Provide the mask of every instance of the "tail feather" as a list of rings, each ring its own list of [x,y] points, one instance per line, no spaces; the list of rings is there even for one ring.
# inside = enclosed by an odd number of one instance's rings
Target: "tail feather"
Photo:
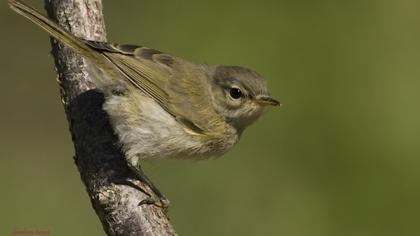
[[[97,63],[106,64],[106,60],[101,54],[90,47],[82,40],[73,35],[65,30],[47,17],[43,15],[35,9],[18,0],[9,0],[9,5],[14,11],[28,19],[43,29],[47,32],[53,37],[76,52],[82,55],[88,59],[92,60]]]

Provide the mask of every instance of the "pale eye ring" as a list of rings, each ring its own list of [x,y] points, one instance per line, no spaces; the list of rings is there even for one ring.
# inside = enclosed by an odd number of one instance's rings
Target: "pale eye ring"
[[[230,88],[229,93],[232,98],[236,100],[241,98],[243,97],[243,93],[242,92],[239,88],[235,87],[231,87],[233,88]]]

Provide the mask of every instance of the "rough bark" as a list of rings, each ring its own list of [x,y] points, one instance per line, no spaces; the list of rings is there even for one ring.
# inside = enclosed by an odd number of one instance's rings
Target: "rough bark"
[[[102,223],[104,229],[108,235],[143,235],[147,236],[164,235],[176,235],[163,209],[152,205],[138,205],[140,201],[148,197],[150,190],[144,183],[140,182],[128,168],[118,147],[118,142],[108,121],[106,113],[102,110],[103,96],[95,90],[86,70],[87,65],[83,59],[52,39],[52,51],[58,76],[58,81],[60,85],[61,95],[69,124],[76,153],[74,159],[91,200],[92,205]],[[50,17],[76,36],[91,40],[106,41],[105,27],[102,15],[102,5],[101,0],[45,0],[45,6]]]

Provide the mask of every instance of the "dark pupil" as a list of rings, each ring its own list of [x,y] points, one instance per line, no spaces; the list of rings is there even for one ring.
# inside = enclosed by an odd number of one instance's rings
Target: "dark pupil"
[[[230,96],[235,99],[238,99],[242,97],[242,93],[240,89],[236,88],[231,88],[230,91]]]

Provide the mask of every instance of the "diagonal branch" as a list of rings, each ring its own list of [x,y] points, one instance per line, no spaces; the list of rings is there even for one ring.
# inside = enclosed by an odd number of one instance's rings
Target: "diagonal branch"
[[[164,235],[176,235],[176,234],[165,213],[161,208],[151,205],[138,206],[139,202],[147,197],[147,193],[138,189],[150,190],[136,178],[126,165],[123,155],[116,144],[118,143],[110,125],[106,114],[102,109],[103,96],[99,92],[95,91],[86,69],[87,65],[82,58],[74,54],[71,50],[52,40],[52,53],[54,57],[62,99],[69,124],[76,152],[75,161],[93,206],[103,225],[104,229],[108,235],[143,235],[147,236]],[[101,0],[45,0],[45,5],[50,17],[76,36],[91,40],[106,41],[105,27],[102,15],[102,5]]]

